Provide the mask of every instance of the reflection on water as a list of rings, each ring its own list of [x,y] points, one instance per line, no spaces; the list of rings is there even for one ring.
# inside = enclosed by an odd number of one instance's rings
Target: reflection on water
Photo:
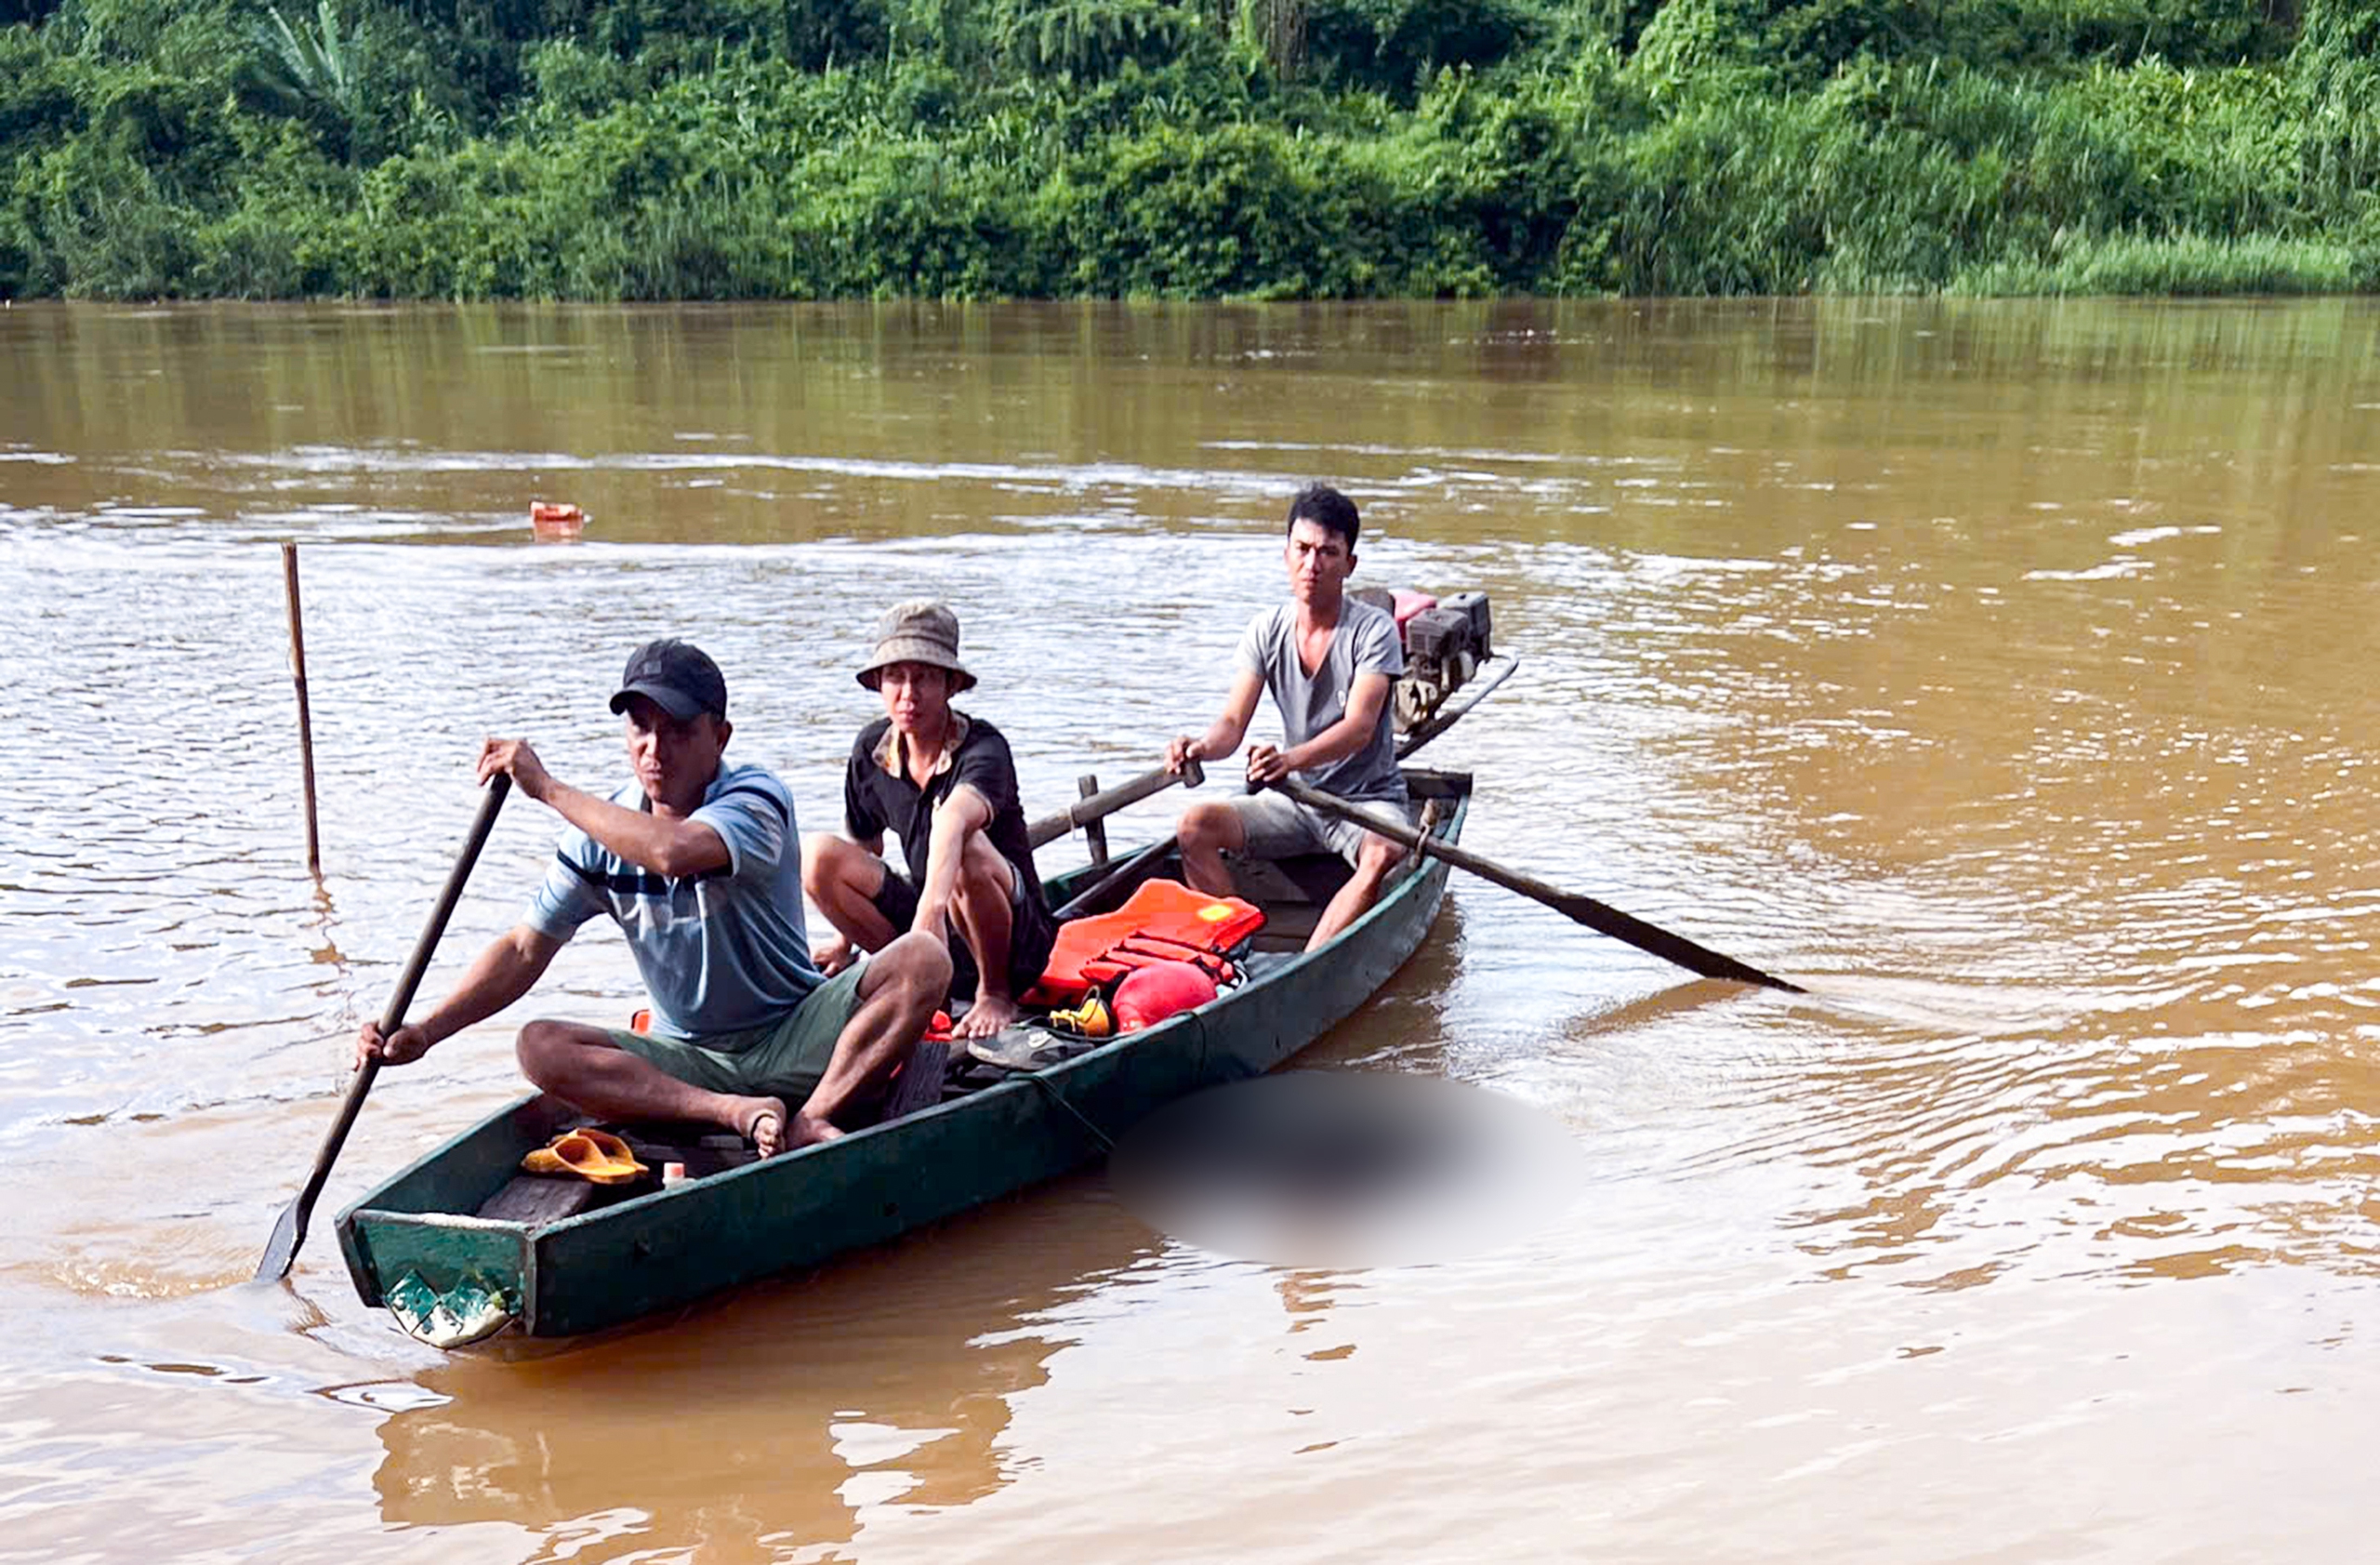
[[[387,1454],[373,1479],[386,1520],[411,1528],[499,1520],[536,1530],[554,1545],[607,1532],[644,1550],[693,1549],[733,1557],[851,1541],[866,1513],[891,1506],[908,1513],[966,1505],[1002,1486],[1018,1458],[1001,1448],[1014,1399],[1048,1383],[1047,1360],[1075,1334],[1077,1314],[1105,1312],[1096,1295],[1154,1250],[1150,1235],[1082,1182],[1058,1187],[1029,1210],[945,1225],[925,1239],[795,1283],[765,1284],[713,1307],[562,1348],[514,1340],[490,1354],[459,1355],[416,1379],[425,1401],[381,1423]]]
[[[2352,1344],[2380,1253],[2374,773],[2380,310],[2370,304],[1796,301],[1169,308],[1079,305],[656,310],[17,309],[1,317],[0,607],[19,805],[0,815],[0,1148],[14,1184],[0,1267],[13,1333],[0,1394],[0,1511],[14,1548],[64,1558],[285,1545],[289,1558],[1278,1558],[1564,1553],[1587,1527],[1615,1558],[1897,1558],[1951,1529],[1976,1557],[2347,1558],[2362,1546],[2358,1409],[2380,1389]],[[469,763],[483,734],[526,734],[562,776],[595,786],[621,767],[604,696],[628,646],[692,630],[727,670],[739,754],[780,769],[814,829],[868,700],[850,678],[876,611],[895,596],[946,596],[1033,801],[1132,774],[1221,696],[1239,626],[1279,593],[1279,503],[1310,476],[1339,480],[1365,508],[1359,581],[1487,591],[1521,674],[1428,754],[1480,777],[1466,846],[1809,985],[1802,998],[1691,982],[1532,903],[1459,877],[1435,935],[1377,1001],[1302,1061],[1446,1076],[1522,1098],[1575,1137],[1580,1200],[1551,1230],[1443,1267],[1269,1272],[1152,1237],[1086,1184],[1032,1196],[871,1256],[612,1338],[433,1359],[359,1308],[319,1236],[286,1291],[236,1288],[315,1149],[359,1019],[379,1011],[474,805]],[[504,1023],[378,1081],[317,1218],[516,1090]],[[552,817],[519,809],[498,824],[429,983],[515,918],[553,844]],[[324,881],[306,877],[277,550],[302,541]],[[528,1013],[621,1016],[640,997],[615,936],[568,947]],[[531,499],[583,505],[584,542],[533,545]],[[1117,823],[1119,844],[1161,831],[1170,798]]]

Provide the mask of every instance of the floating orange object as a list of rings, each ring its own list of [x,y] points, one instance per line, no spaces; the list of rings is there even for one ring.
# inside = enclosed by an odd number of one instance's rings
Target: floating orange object
[[[574,504],[536,501],[530,507],[530,517],[533,533],[537,537],[557,538],[578,537],[583,530],[585,519],[581,509]]]

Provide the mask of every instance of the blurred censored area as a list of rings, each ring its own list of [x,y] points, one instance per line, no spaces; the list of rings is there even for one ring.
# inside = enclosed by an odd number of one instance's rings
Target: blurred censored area
[[[1582,1185],[1582,1159],[1568,1129],[1547,1114],[1507,1095],[1444,1079],[1366,1071],[1289,1070],[1196,1094],[1154,1114],[1123,1139],[1110,1160],[1109,1179],[1122,1202],[1145,1223],[1179,1240],[1235,1258],[1299,1267],[1384,1266],[1441,1261],[1513,1243],[1549,1223],[1575,1200]]]

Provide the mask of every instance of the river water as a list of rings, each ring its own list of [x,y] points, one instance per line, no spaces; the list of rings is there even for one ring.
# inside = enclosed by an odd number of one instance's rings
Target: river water
[[[2380,981],[2375,981],[2380,309],[2372,304],[1796,301],[1331,307],[930,306],[628,310],[18,308],[0,314],[0,693],[17,782],[0,828],[0,1559],[906,1559],[2292,1560],[2360,1558],[2380,1320]],[[351,1029],[381,1008],[470,817],[479,737],[525,734],[562,776],[608,786],[622,767],[605,700],[628,647],[668,631],[698,637],[728,670],[737,752],[786,775],[811,827],[833,825],[839,763],[870,704],[849,675],[887,601],[946,596],[1036,813],[1136,771],[1216,705],[1241,624],[1279,594],[1282,504],[1309,477],[1337,481],[1364,509],[1357,583],[1488,590],[1516,677],[1429,752],[1480,779],[1468,845],[1808,985],[1806,999],[1701,982],[1461,876],[1421,954],[1305,1061],[1448,1076],[1532,1103],[1576,1137],[1579,1198],[1525,1240],[1444,1264],[1316,1272],[1226,1260],[1144,1228],[1091,1173],[827,1268],[602,1339],[433,1354],[355,1301],[329,1223],[368,1184],[519,1090],[502,1021],[378,1081],[285,1288],[245,1281],[335,1110]],[[433,995],[519,910],[552,847],[554,818],[518,800],[502,817],[428,981]],[[278,540],[300,542],[324,877],[308,875]],[[589,929],[518,1014],[619,1017],[638,997],[617,936]],[[533,541],[533,498],[584,506],[581,542]],[[1162,829],[1164,798],[1115,822],[1119,842]]]

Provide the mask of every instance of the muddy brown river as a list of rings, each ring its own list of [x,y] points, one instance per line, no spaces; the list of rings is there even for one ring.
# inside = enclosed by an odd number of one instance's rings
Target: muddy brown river
[[[2380,1301],[2380,304],[1805,301],[1342,306],[906,305],[658,310],[15,307],[0,318],[0,701],[16,781],[0,827],[0,1560],[2350,1560],[2366,1555]],[[1702,982],[1460,875],[1431,939],[1380,996],[1300,1061],[1454,1078],[1531,1104],[1575,1138],[1577,1197],[1515,1242],[1434,1264],[1317,1271],[1227,1259],[1143,1227],[1092,1170],[831,1267],[599,1338],[433,1353],[356,1301],[329,1224],[366,1187],[517,1092],[510,1028],[532,1015],[624,1017],[639,992],[617,935],[590,926],[522,1007],[378,1080],[285,1287],[246,1280],[337,1107],[350,1033],[383,1005],[475,806],[469,763],[483,734],[526,735],[562,776],[608,788],[623,764],[605,699],[632,644],[689,633],[727,670],[739,753],[786,776],[809,827],[832,826],[873,616],[894,597],[947,597],[1036,814],[1150,765],[1165,737],[1211,715],[1240,627],[1281,592],[1280,512],[1306,479],[1337,482],[1364,511],[1356,584],[1486,590],[1517,675],[1428,753],[1478,778],[1468,846],[1806,984],[1806,998]],[[502,817],[428,980],[433,995],[525,904],[558,822],[520,800]],[[300,544],[324,878],[307,874],[279,542]],[[582,540],[534,541],[533,499],[582,505]],[[1122,846],[1163,832],[1172,794],[1111,823]]]

